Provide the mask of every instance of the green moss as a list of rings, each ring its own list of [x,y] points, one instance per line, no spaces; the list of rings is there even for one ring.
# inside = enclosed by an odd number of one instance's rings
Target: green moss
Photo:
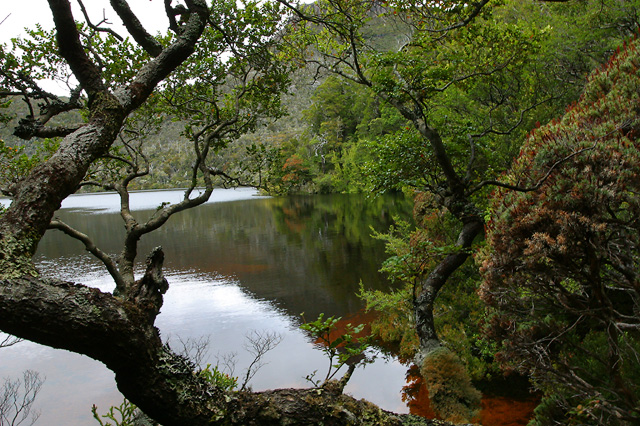
[[[469,421],[476,416],[480,406],[481,394],[472,384],[464,365],[458,356],[446,348],[440,348],[430,353],[425,359],[421,369],[421,373],[428,391],[434,412],[441,418],[457,423]]]
[[[91,109],[90,119],[93,119],[97,117],[103,117],[108,116],[112,114],[117,111],[121,112],[118,116],[123,115],[122,107],[116,98],[112,95],[107,92],[97,92],[92,98],[90,102],[90,111]]]
[[[282,414],[271,404],[267,404],[265,408],[261,411],[260,416],[260,417],[265,419],[274,421],[281,420],[282,416]]]

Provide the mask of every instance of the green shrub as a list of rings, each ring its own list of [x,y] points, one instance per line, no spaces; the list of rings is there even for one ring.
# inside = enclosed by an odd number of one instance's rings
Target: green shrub
[[[93,405],[91,410],[94,418],[101,426],[134,426],[135,423],[137,407],[125,398],[119,406],[111,406],[106,415],[99,415],[97,412],[97,406]],[[101,419],[107,419],[106,423]],[[109,420],[113,421],[115,423],[111,423]]]
[[[199,375],[212,385],[221,388],[226,391],[230,391],[234,390],[237,386],[237,382],[238,378],[225,373],[220,371],[217,366],[211,366],[211,364],[207,364],[207,367],[200,371]]]

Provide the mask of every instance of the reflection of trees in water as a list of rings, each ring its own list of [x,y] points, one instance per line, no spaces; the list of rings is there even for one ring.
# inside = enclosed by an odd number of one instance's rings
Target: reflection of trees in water
[[[526,426],[533,415],[533,411],[540,401],[539,395],[531,394],[526,391],[529,387],[516,380],[511,382],[507,379],[501,387],[500,392],[485,392],[482,397],[481,408],[477,418],[473,419],[474,423],[495,426]],[[407,385],[402,388],[402,401],[406,403],[409,408],[411,414],[429,418],[435,418],[435,414],[432,408],[427,388],[417,366],[411,365],[406,374]]]
[[[486,389],[481,401],[481,408],[477,417],[473,421],[478,424],[496,426],[525,426],[532,417],[533,411],[540,401],[540,395],[528,393],[529,385],[525,378],[517,376],[496,381],[490,389]],[[401,391],[401,399],[407,406],[411,414],[431,419],[437,418],[432,405],[427,388],[418,367],[410,360],[398,358],[402,364],[408,366],[406,374],[406,384]],[[371,331],[369,325],[375,317],[375,313],[361,310],[352,314],[347,315],[338,321],[335,328],[329,337],[333,340],[345,332],[347,324],[354,326],[364,323],[365,327],[358,337],[369,335]],[[398,357],[397,349],[384,343],[382,347],[377,342],[373,344],[384,353],[394,357]],[[314,343],[321,344],[321,340],[315,340]]]
[[[384,244],[371,238],[371,228],[380,231],[387,230],[395,214],[407,219],[411,216],[411,203],[398,196],[387,196],[369,199],[362,195],[328,195],[316,196],[283,197],[208,204],[172,217],[167,225],[142,239],[141,254],[160,244],[165,249],[167,270],[205,272],[232,277],[243,287],[259,298],[277,301],[280,306],[293,315],[305,311],[311,318],[324,311],[329,315],[342,315],[361,309],[362,305],[356,294],[360,279],[369,288],[384,288],[389,285],[378,271],[384,256]],[[120,247],[123,236],[121,220],[118,214],[84,214],[60,212],[61,218],[92,237],[105,250],[113,253]],[[85,252],[81,245],[64,237],[61,233],[49,232],[39,246],[40,254],[49,258],[69,257]],[[139,217],[153,212],[136,212]]]
[[[318,285],[325,287],[329,297],[334,300],[349,301],[350,307],[344,312],[354,312],[362,306],[353,295],[358,289],[358,284],[361,279],[368,288],[386,288],[390,284],[377,272],[385,256],[383,244],[371,238],[372,228],[379,231],[388,229],[394,215],[410,218],[411,204],[399,197],[388,196],[368,199],[360,195],[326,195],[309,197],[289,197],[283,200],[273,209],[279,231],[287,236],[288,240],[293,244],[299,245],[304,254],[303,266],[307,274],[324,279]],[[295,269],[296,265],[289,264],[290,268]]]

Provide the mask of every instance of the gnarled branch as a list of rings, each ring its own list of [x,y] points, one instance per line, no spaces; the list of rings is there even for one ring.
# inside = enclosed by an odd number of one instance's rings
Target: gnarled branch
[[[123,279],[119,272],[115,261],[106,253],[96,246],[92,239],[87,235],[75,229],[58,219],[55,219],[50,222],[49,228],[59,230],[71,237],[78,240],[84,244],[86,250],[88,251],[103,263],[110,274],[116,283],[116,285],[122,285]]]

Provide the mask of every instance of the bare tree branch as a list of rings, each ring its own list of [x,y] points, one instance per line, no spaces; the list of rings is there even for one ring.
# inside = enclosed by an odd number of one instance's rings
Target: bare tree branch
[[[1,341],[0,342],[0,348],[4,348],[12,346],[22,341],[23,339],[10,335],[6,335],[6,337]]]
[[[259,369],[265,365],[263,359],[267,352],[275,348],[282,340],[282,336],[278,332],[253,330],[245,335],[247,342],[244,346],[247,351],[248,351],[255,357],[247,368],[245,376],[240,389],[245,390],[248,383],[255,375]]]
[[[100,32],[105,32],[113,36],[120,41],[124,41],[123,37],[116,33],[113,29],[100,27],[98,26],[104,23],[109,24],[109,23],[104,15],[104,8],[103,11],[103,19],[96,25],[92,23],[89,17],[85,7],[82,0],[77,0],[84,16],[86,21],[87,25],[94,30]]]
[[[177,339],[182,348],[178,353],[192,360],[196,365],[201,366],[208,352],[211,338],[210,335],[206,335],[199,338],[190,338],[184,339],[178,335]]]
[[[33,405],[44,381],[37,372],[30,370],[26,370],[23,374],[22,379],[11,380],[7,378],[0,389],[0,425],[7,426],[17,426],[26,422],[29,426],[34,424],[38,419],[41,413],[33,410]]]
[[[123,285],[123,277],[119,272],[115,261],[106,253],[96,246],[89,236],[75,229],[58,219],[53,219],[50,224],[50,229],[56,229],[61,231],[71,237],[80,241],[85,245],[85,249],[92,254],[103,263],[116,283],[116,285]]]

